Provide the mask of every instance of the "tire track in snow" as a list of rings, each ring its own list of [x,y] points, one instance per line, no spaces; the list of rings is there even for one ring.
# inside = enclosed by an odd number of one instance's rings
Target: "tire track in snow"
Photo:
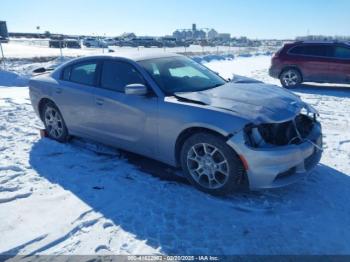
[[[27,256],[32,256],[40,253],[50,249],[71,238],[72,238],[72,236],[84,231],[84,229],[90,228],[96,224],[98,221],[99,223],[100,218],[96,218],[98,219],[94,219],[83,222],[78,225],[72,229],[64,235],[58,238],[39,248],[29,253]]]
[[[9,187],[0,186],[0,193],[3,192],[13,192],[17,191],[21,189],[18,185],[14,186],[7,186]]]
[[[47,237],[47,234],[44,234],[27,242],[4,252],[0,253],[0,255],[9,255],[14,256],[20,253],[20,251],[35,243],[39,242]]]
[[[20,199],[26,198],[32,195],[32,193],[30,192],[26,193],[19,193],[18,195],[18,193],[12,196],[6,197],[4,197],[0,198],[0,204],[1,204],[13,201]]]
[[[13,175],[4,176],[4,179],[2,180],[0,180],[0,184],[2,185],[8,183],[8,182],[13,180],[17,178],[18,177],[22,176],[24,174],[22,173],[18,173]]]

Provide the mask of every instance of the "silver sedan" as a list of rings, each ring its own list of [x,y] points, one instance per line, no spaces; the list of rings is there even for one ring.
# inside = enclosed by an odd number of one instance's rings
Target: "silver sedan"
[[[280,187],[294,182],[308,174],[320,160],[322,152],[322,140],[321,127],[316,110],[289,91],[248,78],[236,77],[230,81],[225,80],[204,66],[183,55],[163,55],[119,57],[113,56],[92,56],[74,59],[62,65],[50,73],[46,73],[33,77],[30,82],[30,97],[34,109],[44,124],[49,137],[61,142],[66,142],[72,136],[85,137],[112,146],[146,156],[176,167],[181,167],[189,181],[200,190],[213,194],[225,194],[233,192],[240,184],[247,182],[252,189]]]

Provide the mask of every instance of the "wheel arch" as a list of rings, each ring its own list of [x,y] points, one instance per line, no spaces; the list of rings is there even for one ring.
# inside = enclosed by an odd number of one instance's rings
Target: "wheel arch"
[[[232,133],[227,133],[205,127],[195,126],[197,127],[191,127],[187,128],[180,133],[176,142],[175,151],[176,165],[180,167],[181,159],[180,161],[181,155],[180,157],[182,147],[187,139],[192,135],[198,133],[207,133],[223,138],[226,142],[235,135]],[[235,148],[230,145],[229,144],[230,149],[237,155],[237,159],[241,165],[241,168],[237,182],[237,183],[245,188],[249,188],[249,179],[247,174],[246,165],[246,164],[238,153]]]
[[[192,127],[188,127],[185,129],[181,131],[176,140],[175,147],[175,156],[176,166],[180,166],[180,153],[183,145],[186,140],[193,134],[202,132],[209,133],[214,135],[219,136],[227,140],[232,136],[232,134],[228,134],[224,132],[206,127],[198,126],[194,126]]]

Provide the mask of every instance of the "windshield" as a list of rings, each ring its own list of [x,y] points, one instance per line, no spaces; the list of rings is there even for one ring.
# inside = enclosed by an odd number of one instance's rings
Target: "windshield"
[[[167,57],[165,58],[161,58],[139,61],[139,63],[151,76],[154,80],[167,95],[172,95],[177,92],[192,92],[210,89],[225,84],[226,81],[207,68],[187,57]]]

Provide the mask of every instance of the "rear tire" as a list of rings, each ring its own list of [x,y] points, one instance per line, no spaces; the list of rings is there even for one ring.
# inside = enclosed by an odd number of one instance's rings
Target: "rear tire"
[[[68,131],[68,130],[65,123],[63,118],[59,110],[56,105],[52,102],[48,102],[43,106],[42,113],[42,118],[48,137],[54,140],[61,142],[67,142],[69,138]]]
[[[301,84],[302,82],[302,77],[300,72],[296,69],[292,68],[288,68],[283,71],[280,76],[280,81],[283,87],[288,88],[293,88]]]
[[[182,168],[189,182],[198,189],[204,192],[215,195],[225,195],[234,192],[239,186],[244,176],[244,168],[238,156],[226,143],[225,138],[209,133],[197,133],[188,138],[183,145],[180,154]]]

